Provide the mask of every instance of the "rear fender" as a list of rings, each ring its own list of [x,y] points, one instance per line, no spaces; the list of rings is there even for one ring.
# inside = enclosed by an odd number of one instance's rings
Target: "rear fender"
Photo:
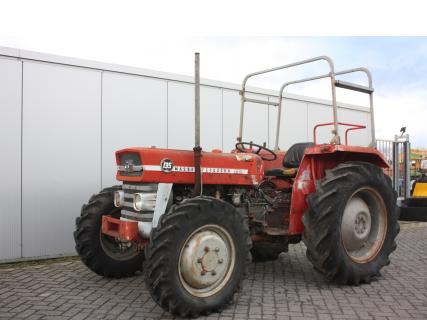
[[[290,215],[289,235],[294,235],[301,234],[304,229],[302,222],[302,216],[308,208],[306,197],[310,194],[315,191],[315,181],[325,176],[325,170],[334,168],[341,163],[352,161],[361,161],[371,163],[385,169],[390,167],[382,155],[378,150],[372,148],[336,145],[318,145],[307,149],[298,171],[298,173],[294,181],[292,192]]]
[[[313,168],[314,167],[312,163],[314,159],[308,156],[305,156],[302,161],[300,165],[299,169],[292,188],[292,193],[290,213],[290,220],[288,234],[293,235],[301,234],[304,229],[302,222],[302,216],[306,209],[307,209],[306,196],[310,194],[315,191]]]

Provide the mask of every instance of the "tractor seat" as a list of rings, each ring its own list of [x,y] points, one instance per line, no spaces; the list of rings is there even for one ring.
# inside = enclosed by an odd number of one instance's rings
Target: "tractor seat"
[[[289,148],[285,154],[283,161],[283,168],[279,168],[269,169],[265,171],[265,176],[273,176],[289,178],[294,178],[296,175],[301,162],[305,152],[306,148],[316,145],[310,141],[305,143],[297,143],[293,145]]]

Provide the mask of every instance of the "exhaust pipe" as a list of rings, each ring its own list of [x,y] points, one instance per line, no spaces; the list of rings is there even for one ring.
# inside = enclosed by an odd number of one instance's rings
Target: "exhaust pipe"
[[[199,196],[202,194],[201,159],[201,153],[202,149],[200,145],[200,55],[197,51],[195,54],[195,145],[193,149],[194,153],[195,178],[195,183],[193,191],[193,197]]]

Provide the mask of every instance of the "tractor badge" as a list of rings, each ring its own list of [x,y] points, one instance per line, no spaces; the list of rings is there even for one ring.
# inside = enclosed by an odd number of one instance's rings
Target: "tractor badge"
[[[172,171],[173,171],[173,166],[174,168],[173,161],[170,159],[166,158],[162,160],[160,166],[162,171],[168,173]]]

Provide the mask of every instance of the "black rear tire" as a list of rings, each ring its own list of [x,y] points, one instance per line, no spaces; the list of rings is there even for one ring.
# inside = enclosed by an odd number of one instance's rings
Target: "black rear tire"
[[[110,215],[114,217],[120,217],[120,209],[115,207],[113,203],[114,193],[119,187],[104,188],[99,194],[94,195],[90,198],[89,203],[82,206],[80,217],[76,218],[76,229],[74,232],[75,248],[83,263],[94,272],[101,276],[117,278],[132,276],[138,271],[142,271],[142,266],[144,258],[144,253],[138,250],[135,245],[123,250],[119,250],[114,238],[101,234],[102,215]]]
[[[145,248],[146,259],[144,269],[146,273],[146,284],[155,302],[165,310],[182,317],[194,317],[219,311],[231,301],[247,271],[251,259],[250,254],[251,241],[247,222],[243,216],[239,214],[231,204],[211,197],[198,197],[184,201],[180,204],[173,206],[169,212],[162,216],[157,227],[152,230],[149,245]],[[192,290],[191,286],[183,280],[185,271],[181,268],[182,258],[186,249],[192,246],[190,239],[209,226],[222,229],[227,233],[232,244],[234,254],[230,255],[230,259],[234,259],[233,268],[226,269],[227,276],[217,281],[222,285],[209,292],[199,294],[197,289]],[[197,276],[201,273],[197,268],[197,263],[203,264],[200,257],[191,272]],[[224,266],[228,263],[228,259],[224,259]]]
[[[389,256],[396,248],[395,239],[400,229],[398,222],[398,212],[396,204],[396,193],[392,187],[390,178],[384,174],[382,169],[372,164],[363,162],[349,162],[338,165],[335,169],[327,170],[324,178],[316,182],[316,191],[307,197],[308,210],[303,217],[303,221],[305,228],[303,235],[303,240],[307,247],[307,256],[316,269],[328,279],[343,284],[351,284],[368,283],[375,277],[380,275],[380,269],[390,263]],[[377,197],[378,206],[373,205],[369,206],[372,223],[369,219],[369,228],[360,228],[355,219],[353,232],[361,234],[366,230],[370,233],[376,230],[373,218],[378,219],[378,234],[373,234],[375,241],[367,241],[353,252],[364,252],[360,259],[347,248],[345,243],[349,233],[343,230],[349,230],[343,222],[345,211],[349,202],[358,192],[366,198],[371,191],[373,198]],[[374,208],[384,208],[378,211]],[[366,189],[367,195],[362,194]],[[375,218],[375,213],[380,217]]]

